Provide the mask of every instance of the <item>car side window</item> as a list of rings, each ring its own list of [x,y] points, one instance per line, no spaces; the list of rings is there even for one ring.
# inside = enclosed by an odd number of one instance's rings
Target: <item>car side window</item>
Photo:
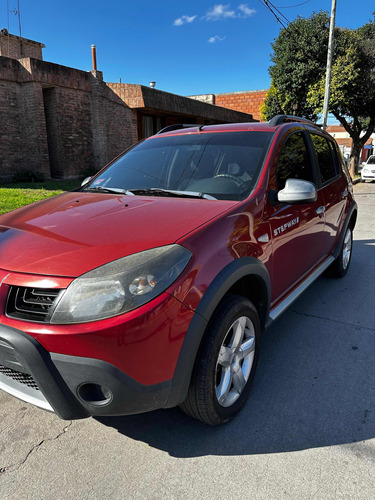
[[[317,157],[318,161],[322,184],[326,183],[335,177],[338,173],[337,167],[337,163],[334,156],[334,151],[331,145],[327,139],[319,135],[315,134],[311,134],[311,137]]]
[[[312,182],[313,182],[312,168],[308,152],[303,134],[300,131],[291,135],[287,140],[283,147],[278,160],[276,171],[277,189],[280,190],[284,188],[286,180],[290,178],[306,180]]]

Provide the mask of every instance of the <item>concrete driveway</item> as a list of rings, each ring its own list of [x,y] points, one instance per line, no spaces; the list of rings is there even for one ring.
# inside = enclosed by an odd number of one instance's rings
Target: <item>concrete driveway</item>
[[[1,500],[46,499],[226,499],[371,499],[375,498],[375,225],[375,182],[355,186],[356,199],[359,205],[359,218],[355,232],[354,253],[349,273],[342,281],[321,277],[269,330],[264,337],[258,370],[249,402],[233,422],[218,428],[211,428],[192,420],[176,409],[129,417],[90,419],[69,423],[0,392],[0,496]]]

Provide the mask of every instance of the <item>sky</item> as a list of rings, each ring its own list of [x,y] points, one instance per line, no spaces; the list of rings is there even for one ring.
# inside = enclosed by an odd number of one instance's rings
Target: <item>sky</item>
[[[97,46],[98,69],[104,72],[104,81],[134,83],[147,85],[154,80],[158,89],[182,95],[189,95],[267,89],[271,83],[268,72],[273,40],[278,36],[281,26],[260,0],[240,0],[236,2],[167,0],[117,1],[113,0],[84,2],[68,0],[56,2],[49,0],[0,0],[0,29],[4,27],[14,34],[19,35],[18,17],[13,11],[20,6],[22,36],[44,43],[46,47],[43,52],[44,60],[88,71],[92,69],[91,54],[91,43]],[[343,27],[355,28],[364,24],[371,18],[374,5],[368,0],[337,0],[336,24]],[[273,3],[290,22],[298,16],[308,17],[315,11],[323,10],[330,11],[332,0],[273,0]]]

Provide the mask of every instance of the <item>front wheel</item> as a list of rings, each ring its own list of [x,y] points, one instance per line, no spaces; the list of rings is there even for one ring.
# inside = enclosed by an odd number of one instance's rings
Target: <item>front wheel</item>
[[[253,304],[247,299],[239,296],[231,295],[224,299],[209,325],[207,333],[196,362],[187,396],[181,407],[187,414],[210,425],[218,425],[229,421],[243,406],[249,393],[257,364],[259,352],[261,327],[257,311]]]

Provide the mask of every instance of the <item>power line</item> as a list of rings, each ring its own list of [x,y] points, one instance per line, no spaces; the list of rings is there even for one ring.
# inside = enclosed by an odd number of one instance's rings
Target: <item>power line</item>
[[[306,4],[310,2],[311,2],[311,0],[308,0],[304,1],[304,2],[293,5],[283,6],[278,6],[279,9],[284,8],[293,8],[301,6]]]
[[[278,22],[279,22],[285,30],[286,27],[284,23],[280,18],[274,11],[270,6],[268,0],[258,0],[261,4],[270,10],[271,13],[273,14],[277,21]]]
[[[268,5],[268,4],[272,6],[272,8],[276,10],[280,15],[281,16],[283,17],[288,24],[290,24],[290,22],[283,13],[279,10],[278,9],[270,0],[264,0],[267,5]]]

